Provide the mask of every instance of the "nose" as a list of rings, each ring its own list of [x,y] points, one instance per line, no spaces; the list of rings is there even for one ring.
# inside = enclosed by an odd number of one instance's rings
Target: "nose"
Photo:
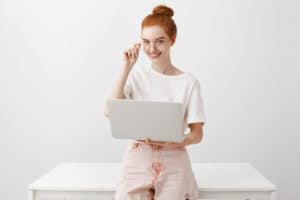
[[[155,44],[151,43],[149,47],[149,51],[152,53],[156,52],[157,48],[156,48]]]

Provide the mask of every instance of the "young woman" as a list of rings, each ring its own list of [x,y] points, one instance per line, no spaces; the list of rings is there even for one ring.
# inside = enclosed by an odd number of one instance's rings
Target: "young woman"
[[[172,18],[173,14],[173,10],[167,6],[159,5],[154,8],[152,13],[145,17],[142,23],[142,37],[143,49],[152,63],[148,66],[134,66],[139,55],[141,44],[137,43],[131,48],[124,52],[124,64],[121,70],[120,76],[112,91],[111,98],[125,98],[129,99],[180,102],[183,106],[183,120],[186,129],[190,129],[183,142],[179,143],[168,143],[148,140],[138,140],[132,142],[125,153],[123,159],[123,173],[122,180],[118,185],[115,196],[115,200],[149,200],[153,199],[158,200],[196,200],[198,197],[198,188],[191,166],[191,162],[185,146],[200,143],[203,135],[202,128],[205,122],[204,110],[199,81],[190,73],[182,71],[171,63],[170,54],[170,47],[175,44],[177,29],[175,23]],[[105,110],[105,114],[108,118],[109,112],[106,105]]]

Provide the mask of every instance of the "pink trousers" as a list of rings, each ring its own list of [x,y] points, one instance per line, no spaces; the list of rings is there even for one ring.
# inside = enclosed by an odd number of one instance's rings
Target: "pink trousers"
[[[153,200],[151,199],[160,200],[196,200],[199,196],[198,188],[191,166],[189,155],[185,147],[179,148],[172,148],[160,147],[156,145],[150,145],[140,142],[134,141],[128,148],[123,157],[123,173],[120,181],[116,189],[115,200]]]

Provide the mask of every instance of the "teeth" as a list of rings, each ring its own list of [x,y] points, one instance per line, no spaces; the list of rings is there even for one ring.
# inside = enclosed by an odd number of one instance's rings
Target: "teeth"
[[[155,57],[161,54],[159,53],[155,54],[149,54],[150,56]]]

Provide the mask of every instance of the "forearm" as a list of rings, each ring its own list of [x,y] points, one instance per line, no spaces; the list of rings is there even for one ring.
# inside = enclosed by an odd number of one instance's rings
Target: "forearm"
[[[200,143],[202,139],[202,128],[198,130],[190,131],[187,135],[186,133],[185,139],[181,142],[180,143],[174,142],[168,142],[154,141],[149,139],[143,140],[138,140],[138,141],[147,143],[148,144],[153,144],[161,146],[173,147],[174,148],[183,147],[188,145]]]
[[[127,79],[130,72],[130,70],[125,67],[122,67],[121,72],[120,72],[114,85],[109,96],[109,98],[125,98],[123,93],[125,84]]]
[[[200,143],[202,139],[203,134],[202,131],[192,131],[188,133],[185,137],[184,141],[182,142],[182,146],[184,146]]]
[[[122,67],[121,71],[118,76],[116,81],[112,88],[112,89],[107,99],[111,98],[114,99],[123,99],[125,98],[124,94],[124,90],[125,84],[127,80],[128,76],[130,72],[130,69],[129,69],[124,66],[125,67]],[[107,117],[109,117],[109,111],[105,100],[104,107],[104,115]]]

